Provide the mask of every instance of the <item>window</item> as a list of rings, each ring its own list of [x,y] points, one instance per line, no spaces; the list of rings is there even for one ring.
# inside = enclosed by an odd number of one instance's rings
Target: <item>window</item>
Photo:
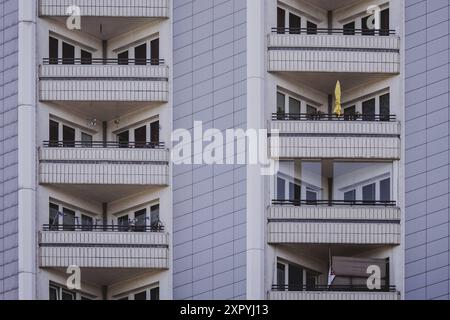
[[[295,116],[300,116],[301,112],[301,102],[298,100],[291,97],[289,99],[289,113]]]
[[[355,26],[355,22],[351,22],[346,24],[343,26],[343,34],[346,35],[355,35],[355,31],[356,27]]]
[[[313,23],[309,21],[307,21],[307,34],[317,34],[317,24]]]
[[[308,291],[314,291],[318,283],[318,274],[314,272],[310,271],[306,271],[306,290]]]
[[[58,147],[59,143],[59,126],[58,122],[51,120],[49,122],[49,146],[52,147]]]
[[[130,128],[116,134],[119,143],[119,147],[122,148],[134,147],[138,148],[155,147],[159,145],[160,141],[160,130],[159,119],[148,123],[144,125],[140,125],[136,127]],[[135,143],[129,143],[133,141]]]
[[[385,202],[390,202],[391,200],[391,179],[389,178],[381,181],[380,182],[380,201]]]
[[[138,148],[145,148],[147,139],[147,130],[146,126],[144,126],[134,130],[135,138],[135,147]]]
[[[351,106],[344,109],[344,119],[347,120],[355,120],[356,112],[356,106]]]
[[[285,200],[286,196],[285,195],[285,180],[281,178],[278,177],[277,180],[277,199],[280,200]]]
[[[363,202],[366,203],[374,203],[376,200],[376,184],[374,183],[363,187]]]
[[[362,104],[363,116],[363,120],[366,121],[374,121],[375,119],[375,98],[368,100],[363,102]]]
[[[94,220],[92,217],[85,215],[81,215],[81,219],[82,229],[84,231],[91,231],[93,230]]]
[[[313,204],[317,203],[318,197],[318,196],[317,192],[311,190],[307,190],[306,193],[306,199],[308,204]]]
[[[129,63],[129,55],[128,50],[124,52],[118,54],[118,64],[121,65],[128,65]]]
[[[316,117],[318,113],[318,112],[317,108],[313,107],[314,106],[307,105],[306,114],[307,112],[307,118],[310,120],[314,120]]]
[[[75,218],[75,211],[65,208],[63,208],[63,230],[66,231],[75,231],[75,225],[76,227]]]
[[[92,53],[89,52],[84,50],[81,50],[81,64],[91,65],[92,63]]]
[[[386,9],[381,11],[380,31],[380,35],[383,36],[389,36],[390,28],[390,13],[389,8]]]
[[[136,294],[134,294],[134,300],[143,300],[143,301],[147,300],[147,293],[148,292],[144,291]]]
[[[52,283],[50,283],[49,288],[49,299],[50,301],[67,300],[91,300],[96,297],[87,297],[87,295],[69,290],[59,285]]]
[[[159,295],[159,287],[155,287],[157,288],[150,289],[150,300],[160,300]]]
[[[289,186],[290,189],[289,190],[290,196],[289,200],[294,201],[299,204],[300,204],[301,196],[301,186],[298,185],[293,183],[290,183]]]
[[[356,201],[356,190],[350,190],[352,191],[348,191],[344,193],[344,201],[347,202],[352,202]]]
[[[146,65],[147,61],[147,46],[145,43],[141,45],[134,48],[135,52],[135,65]]]
[[[59,40],[53,37],[49,37],[49,64],[58,64],[59,52]]]
[[[159,62],[160,57],[159,50],[159,38],[157,39],[155,39],[150,42],[151,52],[151,57],[150,57],[152,66],[153,65],[159,65],[160,61]]]
[[[50,231],[54,230],[58,230],[59,226],[59,206],[55,204],[51,203],[49,205],[49,229]]]
[[[368,24],[373,20],[374,16],[372,15],[370,16],[369,16],[362,18],[362,35],[375,35],[375,31],[373,27]]]
[[[150,300],[159,300],[160,297],[159,286],[154,286],[144,289],[140,289],[139,291],[128,294],[122,296],[118,296],[115,300],[143,300],[141,301]]]
[[[277,114],[284,115],[286,111],[285,105],[285,101],[286,97],[285,95],[279,92],[277,92]]]
[[[125,215],[118,218],[118,223],[119,231],[128,231],[129,227],[129,216],[127,215]]]
[[[159,228],[160,220],[160,205],[158,204],[151,207],[151,212],[150,219],[152,228]]]
[[[156,144],[154,145],[159,145],[160,141],[160,125],[159,121],[155,121],[150,124],[151,138],[151,143]]]
[[[302,268],[295,265],[289,264],[288,270],[289,269],[288,279],[289,291],[303,291],[303,270]]]
[[[66,147],[75,147],[75,129],[71,127],[64,125],[63,126],[63,146]]]
[[[63,64],[74,64],[75,62],[75,47],[65,42],[63,42]]]
[[[117,135],[119,144],[120,149],[121,148],[128,148],[129,146],[130,139],[129,138],[129,131],[125,131]]]
[[[278,7],[277,10],[277,33],[279,34],[283,34],[285,33],[286,23],[286,11],[283,9]]]
[[[143,209],[136,212],[135,213],[135,231],[138,232],[145,232],[147,223],[146,221],[147,217],[147,210],[145,209]]]
[[[289,13],[289,33],[292,34],[300,34],[301,32],[301,18],[298,16],[292,13]]]
[[[85,147],[92,147],[93,138],[92,135],[82,132],[81,135],[82,146]]]
[[[380,121],[389,121],[390,119],[390,94],[388,93],[383,95],[382,94],[379,98],[380,104]]]
[[[277,263],[277,282],[278,286],[284,286],[286,283],[286,276],[285,265],[281,263]]]

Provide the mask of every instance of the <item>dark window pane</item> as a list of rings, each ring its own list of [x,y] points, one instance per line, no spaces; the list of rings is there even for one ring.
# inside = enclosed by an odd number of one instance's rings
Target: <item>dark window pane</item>
[[[49,300],[54,301],[59,300],[59,289],[55,287],[51,286],[50,285],[49,292]]]
[[[59,137],[59,126],[58,122],[51,120],[49,122],[49,139],[50,143],[49,146],[52,147],[58,147]]]
[[[147,46],[146,44],[142,44],[142,45],[135,47],[135,65],[146,65],[147,55]]]
[[[306,289],[307,291],[311,291],[315,289],[317,282],[317,276],[316,274],[309,271],[307,271],[306,274]]]
[[[135,138],[135,147],[138,148],[143,148],[146,146],[147,136],[147,127],[145,126],[139,128],[134,130]]]
[[[277,266],[277,283],[279,286],[283,286],[287,283],[286,282],[285,265],[280,263],[278,263]]]
[[[58,230],[59,220],[59,206],[55,204],[51,203],[49,205],[49,226],[50,230]]]
[[[154,121],[156,122],[151,123],[150,127],[151,133],[151,143],[158,145],[160,141],[160,126],[159,121]]]
[[[382,180],[380,183],[380,200],[388,202],[391,201],[391,180],[389,177],[388,179]]]
[[[74,64],[75,60],[75,48],[74,46],[67,43],[63,42],[63,64]]]
[[[317,192],[312,191],[308,190],[306,192],[306,199],[308,203],[312,203],[312,204],[316,202],[317,200]]]
[[[84,50],[81,50],[81,64],[85,64],[90,65],[92,64],[92,53],[89,52]]]
[[[284,34],[285,32],[286,25],[285,18],[285,10],[281,8],[277,8],[277,30],[278,34]]]
[[[49,37],[49,63],[52,64],[58,64],[59,53],[58,50],[59,41],[55,38],[51,37]]]
[[[374,121],[375,119],[375,103],[376,101],[374,97],[373,99],[371,99],[362,103],[363,119],[365,121]]]
[[[81,138],[83,147],[92,147],[92,143],[93,139],[92,135],[82,132],[81,134]]]
[[[151,224],[152,228],[158,228],[160,223],[160,206],[159,204],[151,207],[151,214],[150,218],[151,220]]]
[[[380,121],[389,121],[390,119],[390,95],[388,92],[387,94],[380,96]]]
[[[121,65],[128,65],[129,63],[129,53],[130,52],[126,51],[119,54],[118,55],[118,64]]]
[[[129,227],[129,217],[130,216],[126,215],[118,218],[118,221],[119,231],[128,231]]]
[[[62,292],[62,300],[75,300],[75,294],[71,292],[64,290]]]
[[[288,200],[299,202],[301,199],[301,188],[300,186],[293,183],[290,183],[289,186],[290,190],[289,191],[290,195],[290,199]]]
[[[299,267],[293,265],[289,265],[288,284],[289,282],[289,291],[303,291],[303,269]]]
[[[65,208],[63,208],[63,230],[66,231],[74,231],[75,229],[75,212],[72,210]]]
[[[357,201],[356,200],[356,190],[350,190],[352,191],[345,192],[344,195],[344,201],[349,202]]]
[[[374,183],[363,187],[363,201],[366,203],[373,203],[376,199],[375,200],[376,184]]]
[[[369,18],[372,22],[373,18],[373,14],[372,16],[369,16],[362,18],[362,34],[365,35],[373,35],[375,34],[375,30],[374,30],[373,26],[370,26],[369,28]]]
[[[317,34],[317,24],[313,23],[309,21],[307,21],[307,34]]]
[[[351,22],[344,25],[343,26],[343,34],[346,35],[355,35],[355,22]]]
[[[285,109],[286,111],[285,104],[286,104],[285,95],[281,93],[278,92],[277,95],[277,114],[281,115],[280,116],[285,114]]]
[[[286,200],[285,189],[285,180],[281,178],[277,178],[277,199],[280,200]]]
[[[317,108],[313,107],[314,106],[307,105],[306,110],[307,116],[308,114],[307,118],[310,120],[318,119],[318,112]]]
[[[75,147],[75,129],[64,125],[63,128],[63,143],[64,147]]]
[[[159,65],[160,61],[159,62],[160,57],[159,50],[160,45],[159,42],[159,37],[158,39],[152,40],[151,43],[151,64],[154,65]]]
[[[386,9],[381,11],[381,22],[380,29],[381,27],[380,34],[382,36],[387,36],[389,35],[390,25],[390,13],[389,8]]]
[[[120,133],[116,136],[118,136],[119,147],[122,148],[128,148],[129,146],[129,131],[125,131],[121,133]]]
[[[344,109],[344,119],[347,120],[356,120],[356,106],[351,106]]]
[[[297,100],[293,98],[289,98],[289,113],[295,116],[296,115],[300,115],[301,111],[301,105],[300,101]]]
[[[82,230],[85,231],[91,231],[93,230],[94,220],[93,218],[85,215],[82,215],[81,218]]]
[[[150,300],[159,300],[159,287],[155,288],[154,288],[150,290]]]
[[[145,228],[147,224],[146,222],[147,214],[147,210],[145,209],[143,209],[136,212],[135,213],[135,220],[136,232],[145,232]]]
[[[290,34],[300,34],[301,30],[301,18],[295,14],[289,13],[289,24]]]
[[[143,292],[141,292],[134,295],[134,300],[147,300],[147,292],[145,291]]]

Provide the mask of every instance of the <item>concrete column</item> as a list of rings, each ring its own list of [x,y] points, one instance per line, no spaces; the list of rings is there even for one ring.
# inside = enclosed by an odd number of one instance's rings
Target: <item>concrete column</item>
[[[265,179],[261,174],[261,165],[247,165],[247,299],[254,300],[265,300],[264,275],[265,225],[264,183]],[[265,36],[264,32],[265,28],[264,21],[265,12],[264,1],[256,0],[247,0],[247,121],[248,129],[259,129],[264,128],[265,58]]]
[[[19,300],[30,300],[36,298],[36,275],[37,271],[36,260],[36,237],[36,163],[37,159],[36,152],[36,87],[36,31],[36,1],[19,0],[18,27],[19,36],[18,43],[18,203],[18,225],[19,295]]]

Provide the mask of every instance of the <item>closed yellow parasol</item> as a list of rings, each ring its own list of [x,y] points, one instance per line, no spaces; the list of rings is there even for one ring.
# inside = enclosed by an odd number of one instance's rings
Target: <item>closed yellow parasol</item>
[[[335,107],[334,112],[338,117],[342,116],[341,97],[341,86],[339,81],[338,80],[336,85],[335,92]]]

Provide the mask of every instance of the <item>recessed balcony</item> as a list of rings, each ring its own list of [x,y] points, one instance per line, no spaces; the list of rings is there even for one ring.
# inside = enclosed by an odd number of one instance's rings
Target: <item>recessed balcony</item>
[[[169,235],[160,227],[156,229],[151,227],[139,226],[87,226],[65,225],[63,226],[44,226],[44,231],[39,233],[39,264],[41,268],[66,268],[73,265],[83,268],[102,269],[106,268],[119,269],[152,269],[163,270],[169,268]]]
[[[137,61],[113,59],[44,59],[44,63],[39,68],[39,100],[46,102],[77,102],[81,103],[128,102],[138,103],[147,102],[167,102],[169,94],[168,89],[168,67],[164,65],[164,61],[151,59],[144,61]]]
[[[170,15],[169,0],[88,0],[39,0],[39,16],[51,18],[65,24],[68,16],[74,14],[73,6],[77,6],[80,10],[81,31],[91,34],[100,39],[106,40],[123,33],[130,31],[143,24],[153,20],[168,18]]]
[[[387,159],[396,160],[400,159],[400,143],[401,127],[395,116],[391,115],[347,115],[340,117],[324,114],[282,114],[276,113],[272,115],[271,129],[272,133],[278,132],[280,140],[276,144],[272,138],[270,148],[272,156],[282,158],[339,159],[351,158],[356,159]]]
[[[335,73],[380,74],[398,74],[400,70],[400,38],[391,30],[371,30],[317,29],[312,30],[300,28],[273,28],[272,32],[268,37],[268,72],[275,72]]]
[[[167,186],[169,182],[168,174],[169,152],[163,144],[143,143],[95,142],[53,142],[45,142],[39,153],[39,180],[41,184],[45,184],[89,186],[107,185],[114,186],[128,186],[137,188],[145,186]]]
[[[269,210],[268,217],[268,244],[292,244],[296,243],[307,244],[350,244],[373,245],[399,245],[401,239],[400,210],[394,202],[388,201],[384,202],[380,201],[367,202],[361,201],[315,201],[275,200]]]

